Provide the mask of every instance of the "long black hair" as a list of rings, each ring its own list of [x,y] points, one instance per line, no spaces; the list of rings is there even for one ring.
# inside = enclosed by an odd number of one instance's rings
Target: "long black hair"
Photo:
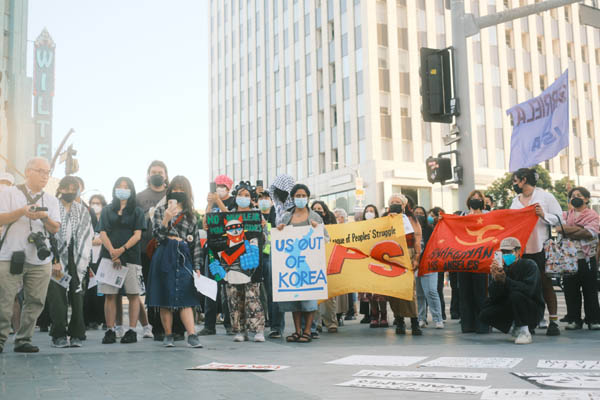
[[[319,204],[322,208],[324,212],[325,216],[323,218],[324,225],[335,224],[337,223],[335,216],[328,207],[325,202],[324,202],[320,200],[317,200],[312,203],[311,208],[314,212],[314,205]]]
[[[521,168],[519,169],[513,173],[513,177],[517,177],[520,181],[521,180],[526,177],[526,183],[532,186],[536,186],[538,177],[538,174],[536,170],[532,168]]]
[[[364,216],[368,208],[373,208],[375,213],[375,218],[379,218],[379,212],[376,206],[372,204],[368,204],[363,210],[363,218],[364,220]]]
[[[170,194],[175,190],[181,190],[186,194],[182,207],[183,213],[185,214],[189,221],[193,221],[196,216],[194,208],[193,192],[192,191],[191,185],[188,179],[181,175],[179,175],[174,177],[168,185],[166,195],[168,200]]]
[[[112,207],[117,213],[120,209],[120,201],[115,194],[118,187],[123,181],[127,183],[127,185],[130,190],[131,194],[128,200],[127,199],[127,204],[124,210],[128,212],[133,212],[136,206],[136,193],[135,186],[133,182],[130,178],[126,177],[119,177],[116,181],[113,187],[112,194],[113,197],[112,202]]]

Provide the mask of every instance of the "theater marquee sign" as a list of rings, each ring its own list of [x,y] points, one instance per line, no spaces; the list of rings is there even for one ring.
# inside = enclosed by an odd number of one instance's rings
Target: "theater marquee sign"
[[[33,81],[35,138],[34,149],[35,155],[39,157],[52,158],[52,127],[53,101],[55,86],[55,43],[45,28],[35,41],[34,52],[34,72]]]

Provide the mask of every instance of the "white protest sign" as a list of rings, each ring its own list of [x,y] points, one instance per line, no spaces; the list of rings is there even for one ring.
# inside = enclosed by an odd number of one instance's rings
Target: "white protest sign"
[[[271,235],[272,274],[273,290],[273,302],[290,301],[319,300],[328,298],[324,229],[322,224],[315,228],[311,226],[299,227],[287,226],[281,231],[272,228]]]
[[[600,361],[596,360],[539,360],[536,368],[555,369],[563,369],[586,370],[600,370]]]
[[[591,389],[600,390],[600,373],[588,372],[583,372],[571,373],[565,372],[519,373],[513,372],[512,374],[531,383],[532,383],[543,389]]]
[[[113,268],[113,260],[106,258],[102,258],[99,265],[96,275],[96,278],[99,283],[102,283],[119,288],[121,288],[123,284],[128,271],[128,266],[123,266],[119,269]]]
[[[534,399],[551,400],[600,400],[600,392],[576,391],[568,391],[546,390],[536,389],[532,390],[526,389],[490,389],[484,391],[481,397],[481,400],[530,400]]]
[[[357,387],[364,388],[383,389],[424,392],[450,393],[459,394],[469,394],[473,395],[481,393],[491,386],[470,386],[451,384],[447,384],[427,382],[417,382],[397,380],[379,379],[371,379],[360,378],[339,384],[336,386]]]
[[[359,355],[353,355],[326,363],[328,364],[347,365],[378,366],[401,367],[405,367],[424,360],[428,357],[414,356],[381,356]]]
[[[194,274],[194,284],[197,291],[208,297],[214,301],[216,301],[218,288],[217,282],[214,280],[201,275]]]
[[[201,365],[192,368],[188,368],[188,370],[201,370],[224,371],[249,371],[253,372],[268,371],[275,371],[285,369],[290,367],[286,366],[276,365],[252,364],[231,364],[214,362],[209,364]]]
[[[357,377],[388,378],[399,379],[409,378],[418,379],[445,379],[468,380],[486,380],[488,374],[484,373],[453,372],[451,372],[402,371],[364,370],[362,370],[352,376]]]
[[[97,286],[98,283],[97,278],[94,272],[90,269],[90,274],[89,278],[88,289],[90,289],[96,286]]]
[[[66,289],[67,288],[69,287],[69,284],[72,278],[68,273],[62,271],[57,275],[59,276],[55,276],[53,273],[51,276],[51,280]]]
[[[496,368],[512,368],[522,361],[522,358],[511,358],[489,357],[441,357],[434,360],[421,364],[421,366],[430,367],[470,368],[477,368],[481,369]]]

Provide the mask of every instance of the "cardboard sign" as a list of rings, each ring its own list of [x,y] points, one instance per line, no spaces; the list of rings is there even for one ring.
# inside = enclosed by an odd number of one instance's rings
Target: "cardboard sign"
[[[536,368],[557,369],[563,369],[586,370],[600,370],[600,361],[594,360],[539,360]]]
[[[286,366],[274,365],[250,364],[231,364],[214,362],[209,364],[201,365],[192,368],[188,368],[188,370],[198,370],[221,371],[239,371],[262,372],[275,371],[285,369],[290,367]]]
[[[481,400],[532,400],[536,399],[545,400],[600,400],[600,392],[578,391],[568,391],[546,390],[536,389],[532,390],[526,389],[489,389],[484,391],[481,397]]]
[[[428,357],[414,356],[383,356],[361,355],[354,355],[328,362],[326,364],[349,365],[378,366],[403,367],[409,366],[418,362],[425,360]]]
[[[325,238],[323,224],[315,228],[308,226],[299,227],[287,226],[281,231],[275,229],[271,230],[271,244],[273,295],[273,302],[284,301],[319,300],[328,298],[325,252]]]
[[[575,373],[559,372],[527,373],[519,373],[513,372],[512,374],[537,386],[544,389],[587,389],[600,390],[600,373],[588,372],[579,372]]]
[[[474,395],[482,393],[485,390],[490,388],[490,386],[471,386],[426,382],[418,382],[397,380],[377,379],[371,379],[360,378],[339,384],[337,386],[355,387],[377,389],[384,389],[408,391],[445,393],[462,394],[467,394]]]
[[[393,371],[371,370],[362,370],[352,376],[357,377],[386,378],[401,379],[405,378],[420,379],[445,379],[468,380],[486,380],[488,374],[484,373],[453,372],[438,372],[416,371]]]
[[[434,360],[421,364],[421,366],[430,367],[468,368],[488,369],[493,368],[512,368],[518,364],[524,359],[520,358],[512,358],[490,357],[441,357]]]

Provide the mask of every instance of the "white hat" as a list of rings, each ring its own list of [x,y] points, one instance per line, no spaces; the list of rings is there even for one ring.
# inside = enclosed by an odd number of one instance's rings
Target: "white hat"
[[[14,185],[15,181],[15,179],[13,175],[7,172],[2,172],[4,173],[0,173],[0,181],[5,180],[5,181],[9,181],[12,184],[10,185]]]

